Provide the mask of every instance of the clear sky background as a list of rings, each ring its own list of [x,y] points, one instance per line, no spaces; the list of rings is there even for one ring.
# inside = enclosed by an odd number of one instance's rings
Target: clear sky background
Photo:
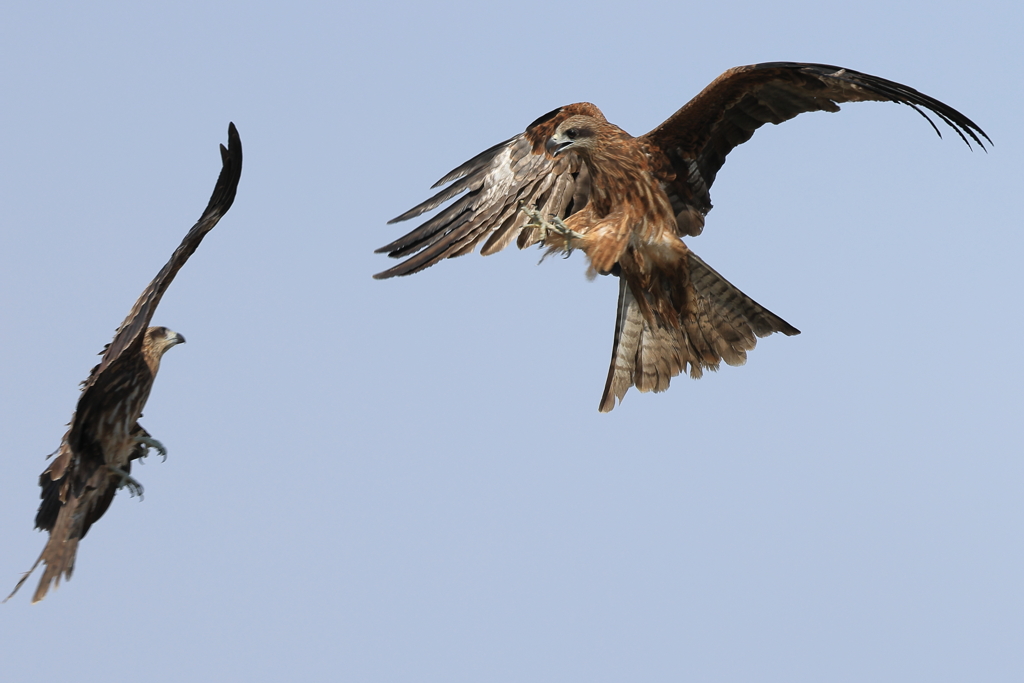
[[[1022,452],[1021,125],[1024,6],[1017,2],[526,2],[515,3],[17,3],[6,8],[0,28],[0,231],[0,589],[5,594],[39,554],[46,537],[32,528],[45,456],[56,448],[88,371],[135,300],[201,212],[215,183],[229,120],[240,130],[246,157],[236,204],[178,275],[154,318],[189,339],[166,357],[142,423],[171,453],[136,469],[147,495],[142,503],[122,493],[81,545],[74,578],[38,605],[29,605],[36,579],[0,610],[0,677],[5,681],[435,681],[448,683],[575,681],[1019,681],[1024,673],[1024,464]],[[583,254],[538,264],[539,250],[462,257],[405,279],[371,280],[392,261],[372,251],[414,226],[384,224],[420,200],[444,173],[559,105],[587,99],[634,135],[655,127],[729,66],[779,59],[842,65],[906,83],[963,111],[994,139],[992,152],[970,151],[950,129],[940,138],[909,107],[866,102],[764,128],[730,155],[713,189],[707,229],[689,246],[736,285],[804,332],[761,340],[745,367],[674,382],[667,394],[630,394],[611,415],[597,413],[611,348],[617,286],[610,277],[587,282]]]

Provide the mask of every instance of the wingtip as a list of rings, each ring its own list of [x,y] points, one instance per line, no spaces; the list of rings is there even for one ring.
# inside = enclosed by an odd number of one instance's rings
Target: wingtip
[[[227,148],[222,144],[220,145],[222,156],[226,162],[230,156],[234,156],[240,160],[242,152],[240,138],[237,128],[233,122],[229,122],[228,131],[228,143]]]

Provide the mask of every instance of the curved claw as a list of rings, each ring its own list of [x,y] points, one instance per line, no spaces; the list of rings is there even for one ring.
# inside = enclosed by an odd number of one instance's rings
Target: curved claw
[[[574,250],[573,241],[583,239],[584,235],[573,230],[566,225],[562,219],[557,216],[551,216],[550,221],[544,218],[539,210],[524,204],[519,209],[528,216],[530,220],[524,227],[536,228],[539,234],[540,241],[546,243],[549,237],[553,233],[564,239],[564,245],[560,248],[568,256]],[[551,245],[557,251],[559,246]]]
[[[119,489],[124,488],[128,489],[131,497],[138,496],[142,501],[144,488],[138,481],[131,477],[129,473],[119,468],[112,466],[108,466],[111,471],[120,477],[117,487]]]
[[[162,462],[167,460],[167,449],[157,440],[148,436],[137,436],[133,439],[137,445],[141,445],[144,449],[144,453],[139,456],[141,463],[141,458],[148,457],[150,449],[155,449],[162,457]]]

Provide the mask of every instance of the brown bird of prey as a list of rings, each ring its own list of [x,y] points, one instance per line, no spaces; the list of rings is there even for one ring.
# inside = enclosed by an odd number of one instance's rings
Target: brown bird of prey
[[[229,124],[227,149],[221,144],[222,169],[207,208],[151,283],[147,286],[103,352],[101,360],[84,382],[76,409],[54,459],[39,477],[42,500],[35,521],[36,527],[51,535],[36,563],[17,584],[7,599],[11,598],[40,563],[46,565],[32,601],[42,601],[51,586],[72,575],[78,544],[94,522],[105,513],[118,489],[126,486],[132,495],[142,495],[142,486],[130,476],[131,461],[145,457],[151,447],[166,457],[166,449],[138,424],[164,353],[176,344],[184,343],[185,337],[164,327],[149,327],[150,321],[169,284],[206,235],[227,211],[234,201],[242,165],[242,148],[235,125]]]
[[[933,112],[969,145],[968,137],[985,149],[978,135],[989,138],[975,123],[948,105],[899,83],[844,68],[818,64],[777,62],[738,67],[725,72],[660,126],[637,138],[609,122],[593,103],[577,103],[561,107],[535,120],[524,132],[485,151],[450,172],[433,186],[449,186],[390,222],[405,221],[461,196],[419,227],[377,251],[405,261],[374,276],[381,279],[414,273],[445,259],[469,253],[481,242],[484,256],[501,250],[515,239],[520,249],[539,242],[552,251],[582,250],[589,259],[590,273],[619,277],[619,297],[611,363],[599,410],[610,411],[632,385],[643,392],[667,390],[670,379],[688,368],[690,376],[698,379],[705,369],[716,370],[723,359],[728,365],[741,365],[758,338],[777,332],[793,336],[799,331],[748,297],[690,251],[680,238],[699,235],[711,206],[709,190],[730,151],[747,140],[765,123],[778,124],[809,111],[839,111],[838,102],[887,101],[913,106],[942,135],[923,109]]]

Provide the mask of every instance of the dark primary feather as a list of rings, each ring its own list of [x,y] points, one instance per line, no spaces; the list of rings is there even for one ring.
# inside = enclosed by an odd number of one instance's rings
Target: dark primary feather
[[[229,123],[227,149],[221,144],[222,169],[208,204],[199,220],[189,231],[168,261],[139,297],[126,318],[119,327],[112,342],[108,346],[100,362],[86,382],[85,391],[94,381],[96,376],[106,368],[130,346],[141,344],[141,335],[148,328],[155,310],[167,288],[179,270],[194,252],[205,236],[232,206],[236,193],[242,166],[242,148],[237,130],[233,123]]]
[[[479,154],[444,176],[434,187],[447,186],[390,222],[404,221],[438,208],[438,212],[407,234],[376,251],[404,261],[373,277],[380,279],[411,274],[445,259],[472,252],[479,243],[484,256],[499,251],[515,240],[521,249],[539,241],[537,232],[520,208],[536,209],[540,216],[563,219],[574,233],[575,246],[586,253],[593,271],[620,276],[620,294],[612,362],[600,410],[610,410],[631,385],[643,391],[663,391],[671,378],[688,368],[693,377],[724,362],[739,365],[759,337],[776,332],[794,335],[798,330],[755,302],[692,254],[678,238],[700,234],[712,205],[709,191],[729,153],[767,123],[779,124],[807,111],[837,112],[843,102],[888,101],[910,106],[940,132],[930,113],[952,128],[966,144],[992,142],[977,124],[953,108],[908,86],[857,71],[821,64],[775,62],[730,68],[657,128],[637,138],[608,123],[594,104],[580,103],[564,106],[537,119],[522,133]],[[572,248],[567,238],[548,235],[548,249]],[[588,143],[576,139],[580,129],[595,132]],[[676,255],[661,263],[667,252]]]
[[[222,168],[210,200],[202,215],[158,274],[142,293],[118,329],[112,342],[105,347],[101,360],[82,384],[81,394],[67,431],[51,462],[39,478],[42,500],[36,515],[36,527],[49,532],[50,536],[40,556],[8,597],[12,597],[41,562],[46,566],[32,602],[41,600],[51,586],[72,575],[78,543],[108,508],[120,483],[120,477],[110,469],[105,445],[112,437],[120,468],[130,473],[131,461],[146,455],[146,447],[137,443],[126,455],[122,449],[127,439],[150,436],[137,422],[149,392],[161,350],[154,361],[146,358],[169,330],[155,327],[146,335],[154,311],[171,281],[202,240],[232,205],[241,173],[242,149],[236,127],[230,123],[228,131],[229,147],[221,146]],[[177,334],[173,343],[184,340]]]
[[[114,338],[106,347],[100,362],[91,372],[83,387],[68,436],[71,449],[79,459],[102,462],[102,455],[93,453],[91,447],[82,440],[83,433],[94,418],[92,412],[101,413],[130,391],[125,386],[96,386],[104,383],[103,375],[115,365],[125,365],[116,376],[131,376],[147,370],[140,357],[144,334],[163,295],[179,270],[195,251],[207,233],[214,227],[233,204],[242,167],[242,148],[237,130],[233,123],[229,123],[227,148],[220,144],[222,168],[207,206],[199,219],[188,232],[168,261],[140,295],[126,318],[118,328]]]
[[[989,138],[975,123],[955,109],[910,87],[886,79],[831,65],[773,62],[733,68],[724,73],[662,124],[641,138],[651,146],[653,155],[662,156],[670,198],[678,212],[689,206],[707,214],[711,207],[709,190],[730,151],[751,138],[756,130],[767,123],[778,124],[810,111],[839,112],[838,103],[864,101],[890,101],[910,106],[925,118],[940,135],[939,130],[923,110],[931,111],[954,130],[970,146],[969,138],[985,149],[979,135],[991,144]]]
[[[839,111],[838,103],[874,100],[907,104],[927,119],[938,133],[938,129],[924,111],[933,112],[969,145],[971,139],[984,149],[983,140],[991,142],[978,125],[950,106],[903,84],[841,67],[811,63],[772,62],[733,68],[725,72],[662,124],[641,137],[676,211],[680,235],[698,235],[711,205],[710,189],[730,150],[750,139],[755,131],[766,123],[779,124],[807,111]],[[519,234],[526,222],[518,207],[523,203],[564,219],[588,202],[587,170],[573,154],[561,165],[544,152],[543,143],[568,116],[582,114],[605,118],[593,104],[579,103],[562,107],[537,119],[522,133],[484,151],[442,177],[433,187],[448,186],[388,223],[400,222],[425,214],[455,197],[459,198],[416,229],[377,250],[394,258],[410,258],[373,277],[383,279],[417,272],[444,259],[467,253],[488,236],[482,254],[496,253],[517,238],[520,249],[535,243],[532,234]]]
[[[436,215],[406,235],[376,251],[397,258],[414,254],[400,265],[373,276],[380,279],[417,272],[441,260],[467,253],[487,237],[481,252],[488,254],[501,250],[518,237],[520,249],[535,242],[532,232],[521,233],[528,219],[520,210],[522,205],[535,206],[547,214],[564,217],[585,203],[586,197],[576,191],[587,182],[578,157],[571,155],[554,158],[544,152],[544,142],[554,132],[558,122],[576,113],[601,114],[592,104],[580,103],[560,108],[534,121],[526,131],[479,154],[447,174],[433,186],[453,184],[389,222],[394,223],[418,216],[435,208],[454,197],[459,197]]]

